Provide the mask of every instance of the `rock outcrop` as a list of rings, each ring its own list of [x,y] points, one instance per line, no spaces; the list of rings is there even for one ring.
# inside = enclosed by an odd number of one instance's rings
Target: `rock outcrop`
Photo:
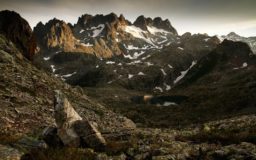
[[[246,43],[240,42],[235,42],[227,40],[224,40],[222,43],[217,46],[218,47],[205,56],[203,56],[197,64],[193,67],[182,81],[184,81],[182,83],[186,84],[190,84],[195,81],[211,73],[218,72],[222,72],[230,70],[236,70],[248,68],[253,67],[255,67],[256,61],[256,56],[252,54],[252,52],[250,48]]]
[[[137,27],[141,28],[142,30],[147,31],[147,29],[148,31],[147,26],[152,24],[153,20],[151,18],[147,18],[142,15],[138,17],[133,24],[134,25]]]
[[[87,146],[95,149],[98,150],[102,149],[106,144],[105,140],[94,124],[93,124],[87,120],[83,120],[74,109],[62,92],[57,90],[56,92],[55,90],[54,111],[54,115],[57,126],[57,135],[58,135],[65,146],[79,147],[80,146]]]
[[[148,31],[148,28],[146,27],[151,26],[152,28],[152,26],[159,29],[162,29],[169,32],[175,34],[173,35],[178,35],[178,34],[175,28],[173,27],[168,19],[164,20],[163,21],[161,17],[157,17],[153,19],[149,17],[147,18],[142,15],[138,17],[133,24],[134,25],[140,28],[145,31]]]
[[[173,27],[168,19],[164,20],[163,21],[161,17],[157,17],[153,19],[153,23],[152,25],[157,28],[163,29],[174,34],[174,35],[178,35],[178,34],[175,28]]]
[[[8,40],[12,41],[24,56],[25,57],[31,61],[36,51],[36,42],[35,38],[32,33],[32,30],[29,25],[28,22],[24,19],[17,13],[13,11],[4,10],[6,11],[0,11],[0,34],[3,34]]]
[[[34,29],[34,34],[37,40],[37,42],[42,53],[52,51],[57,52],[55,51],[72,52],[83,52],[88,54],[92,54],[94,50],[90,47],[81,45],[78,40],[74,37],[71,27],[66,23],[63,21],[56,19],[52,19],[54,20],[51,20],[47,23],[45,25],[40,22],[37,25]]]

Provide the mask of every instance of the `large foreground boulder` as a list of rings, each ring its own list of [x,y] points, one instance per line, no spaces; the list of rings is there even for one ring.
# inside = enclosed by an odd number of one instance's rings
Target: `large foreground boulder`
[[[55,91],[54,110],[54,115],[57,127],[57,135],[63,143],[65,146],[69,146],[76,147],[84,146],[96,149],[97,150],[101,150],[106,144],[106,142],[104,138],[98,130],[95,124],[86,120],[83,120],[79,115],[74,109],[68,100],[61,91],[57,90]],[[48,133],[52,134],[55,132],[50,132]]]

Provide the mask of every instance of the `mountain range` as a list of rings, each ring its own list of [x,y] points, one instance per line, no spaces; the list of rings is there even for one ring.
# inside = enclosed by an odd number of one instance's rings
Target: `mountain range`
[[[106,15],[82,15],[74,25],[55,18],[44,24],[40,21],[32,30],[27,21],[15,11],[0,11],[0,66],[1,70],[0,83],[0,113],[1,117],[0,122],[0,159],[5,159],[9,156],[19,159],[75,159],[149,159],[255,159],[256,100],[256,37],[242,37],[233,32],[225,36],[210,36],[206,34],[196,34],[186,33],[180,36],[168,19],[164,20],[160,17],[152,18],[140,16],[132,23],[122,15],[118,16],[114,13]],[[41,133],[45,133],[44,127],[56,127],[54,117],[56,101],[53,97],[55,89],[63,91],[69,101],[63,104],[71,104],[81,117],[91,123],[94,130],[98,130],[106,140],[107,145],[104,149],[92,148],[86,144],[77,149],[67,147],[61,148],[53,148],[41,140]],[[56,142],[56,137],[52,136],[49,142]],[[42,148],[41,143],[47,146]]]

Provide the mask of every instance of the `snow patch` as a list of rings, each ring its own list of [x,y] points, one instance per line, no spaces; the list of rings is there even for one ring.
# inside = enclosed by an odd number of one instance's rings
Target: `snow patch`
[[[241,68],[246,68],[248,66],[247,62],[244,62]]]
[[[170,69],[173,69],[173,65],[172,67],[169,63],[168,66]]]
[[[173,43],[171,42],[167,42],[169,43],[165,44],[165,46],[168,46]]]
[[[162,29],[159,29],[153,26],[147,26],[148,31],[152,34],[161,33],[171,33],[167,31]]]
[[[151,55],[147,55],[147,56],[142,58],[142,60],[144,60],[151,57]]]
[[[130,79],[134,77],[134,75],[130,74],[128,74],[128,79]]]
[[[103,24],[101,24],[96,27],[92,27],[91,29],[93,30],[93,34],[92,37],[96,37],[99,36],[99,35],[103,30],[105,27],[105,25]]]
[[[51,68],[53,73],[57,70],[56,69],[54,65],[50,65]]]
[[[186,70],[181,72],[181,75],[176,78],[173,83],[175,84],[178,83],[181,79],[185,77],[185,76],[188,72],[196,63],[196,61],[193,61],[190,67]]]
[[[167,102],[169,101],[165,102],[164,102],[163,106],[168,106],[177,105],[177,104],[173,102]]]
[[[248,63],[246,62],[244,62],[241,67],[232,68],[235,70],[240,69],[242,69],[248,67]]]
[[[124,58],[127,58],[132,60],[137,59],[137,58],[145,53],[146,52],[142,51],[140,52],[136,52],[132,55],[134,56],[128,55],[124,55]]]
[[[143,72],[139,72],[138,75],[144,76],[145,74]]]
[[[115,64],[115,62],[113,61],[107,61],[106,64]]]
[[[128,45],[127,48],[125,44],[124,46],[125,46],[127,50],[138,50],[139,48],[132,45]]]
[[[184,50],[184,48],[180,47],[177,48],[180,50]]]
[[[124,58],[127,58],[132,60],[133,58],[130,54],[126,55],[124,53]]]
[[[91,47],[94,45],[92,43],[91,45],[88,41],[88,43],[84,44],[86,43],[81,43],[82,46]]]
[[[76,74],[78,72],[73,72],[73,73],[60,76],[63,78],[67,78],[72,76]]]
[[[43,59],[46,61],[50,60],[50,57],[44,57]]]
[[[80,33],[80,34],[84,32],[86,30],[81,29],[79,33]]]
[[[146,62],[147,66],[153,66],[154,64],[150,62]]]
[[[126,64],[129,65],[134,65],[139,63],[143,63],[139,60],[135,60],[137,61],[134,61]]]
[[[205,38],[204,41],[206,42],[211,38]]]
[[[158,90],[161,92],[163,92],[163,89],[160,87],[156,87],[153,89]]]
[[[135,52],[133,56],[134,59],[136,59],[145,53],[146,52],[142,51],[139,53],[140,52]]]
[[[130,26],[126,26],[124,29],[125,32],[129,33],[135,37],[136,38],[137,38],[141,39],[154,46],[154,45],[151,40],[151,39],[145,37],[144,34],[148,32],[144,31],[138,27],[137,27],[133,25]]]
[[[165,83],[164,84],[165,88],[166,86],[165,90],[167,91],[171,90],[171,86]]]
[[[159,45],[164,43],[168,41],[167,37],[166,39],[165,39],[156,43],[160,44]]]
[[[163,75],[166,76],[167,74],[163,68],[160,69]]]

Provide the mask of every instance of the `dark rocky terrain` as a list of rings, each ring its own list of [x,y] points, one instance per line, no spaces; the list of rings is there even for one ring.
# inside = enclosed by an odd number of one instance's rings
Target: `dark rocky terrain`
[[[241,41],[247,43],[250,47],[254,54],[256,54],[256,37],[244,37],[237,34],[233,32],[229,33],[229,34],[225,36],[221,36],[220,39],[226,39],[234,41]]]
[[[15,12],[0,11],[0,103],[0,159],[6,160],[19,159],[28,160],[103,159],[152,159],[156,160],[179,159],[256,159],[256,100],[256,59],[252,46],[247,43],[224,40],[204,34],[191,35],[190,33],[179,35],[169,21],[158,17],[153,19],[139,16],[134,23],[129,22],[123,15],[118,16],[113,13],[106,15],[82,15],[78,20],[77,24],[71,25],[63,21],[54,19],[45,24],[40,23],[32,30],[26,21]],[[71,116],[64,117],[72,123],[72,115],[79,121],[83,119],[82,123],[74,126],[77,132],[81,135],[87,134],[85,128],[91,127],[94,134],[98,136],[104,144],[104,148],[95,147],[88,138],[82,137],[78,147],[64,140],[68,139],[66,135],[73,135],[72,124],[60,127],[61,112],[56,119],[57,104],[62,104],[54,96],[54,90],[59,90],[68,98],[63,101],[63,106],[73,106],[76,113],[71,109],[66,109]],[[57,135],[61,140],[52,135],[51,144],[43,137],[46,127],[58,128]],[[58,142],[62,145],[56,148]]]

